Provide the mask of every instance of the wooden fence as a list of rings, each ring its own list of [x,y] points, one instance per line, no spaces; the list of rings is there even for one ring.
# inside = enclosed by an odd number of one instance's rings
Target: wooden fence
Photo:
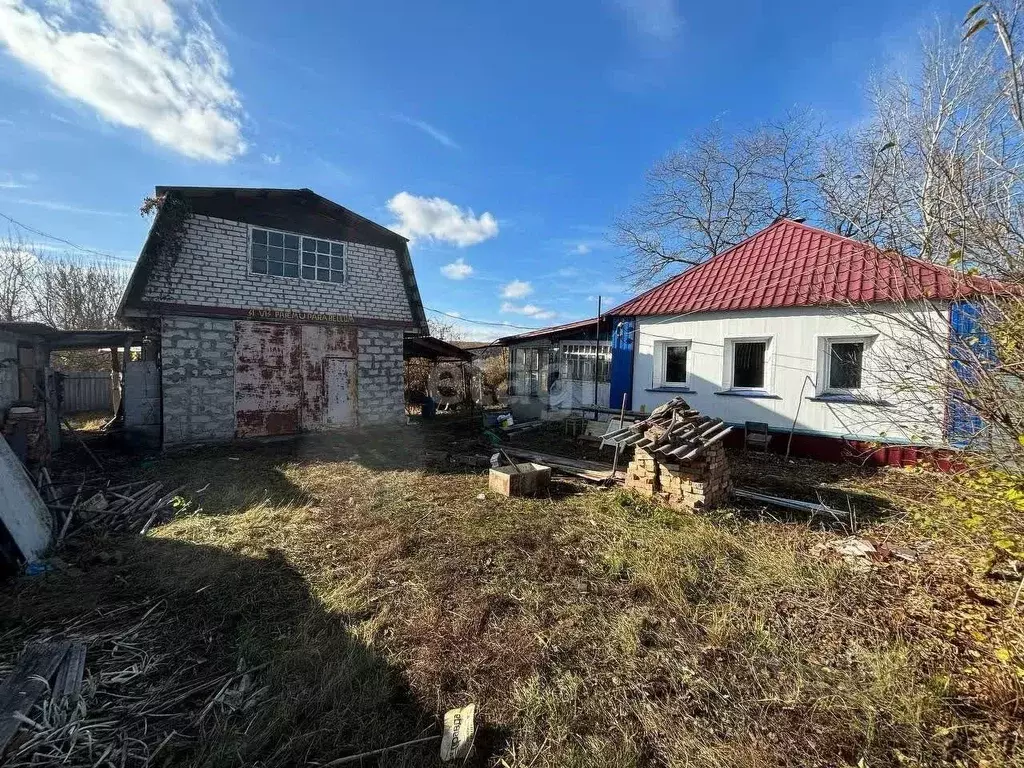
[[[91,411],[112,411],[112,397],[111,374],[108,370],[98,372],[70,372],[65,374],[63,378],[63,390],[62,413],[75,413]]]

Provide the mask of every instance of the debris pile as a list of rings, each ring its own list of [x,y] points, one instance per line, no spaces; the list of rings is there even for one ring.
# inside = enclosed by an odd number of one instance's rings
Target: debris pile
[[[164,493],[164,484],[159,482],[137,481],[103,488],[104,478],[93,478],[77,484],[58,485],[50,483],[44,485],[44,498],[54,518],[54,530],[58,531],[57,543],[78,531],[97,529],[113,532],[132,532],[145,534],[153,524],[168,520],[175,511],[175,500],[184,485]]]
[[[676,398],[654,410],[647,419],[605,436],[605,440],[619,447],[634,446],[634,456],[627,469],[626,487],[657,498],[670,506],[690,510],[708,508],[724,503],[730,494],[729,472],[722,440],[732,430],[719,419],[713,419],[691,409],[683,398]]]

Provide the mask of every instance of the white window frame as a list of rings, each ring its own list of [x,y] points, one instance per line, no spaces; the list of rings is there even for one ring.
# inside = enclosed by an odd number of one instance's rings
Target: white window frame
[[[758,394],[768,395],[773,393],[774,388],[775,351],[774,336],[755,336],[753,337],[735,337],[725,339],[725,345],[723,383],[727,392]],[[764,360],[763,383],[762,387],[739,387],[734,385],[735,353],[735,346],[739,343],[761,343],[765,344]]]
[[[841,336],[819,336],[818,341],[817,392],[818,396],[830,396],[864,398],[873,398],[875,394],[868,377],[868,361],[871,348],[877,337],[873,335],[845,335]],[[832,359],[831,350],[832,344],[857,343],[862,344],[861,371],[861,386],[857,388],[834,388],[830,386],[831,366]]]
[[[659,340],[654,342],[654,351],[653,388],[689,388],[689,381],[691,372],[692,356],[692,340],[686,339],[669,339],[667,340]],[[680,382],[667,380],[667,351],[668,347],[683,347],[686,351],[686,378]]]
[[[246,253],[247,275],[265,278],[292,280],[316,284],[341,286],[347,284],[349,275],[348,264],[348,246],[346,242],[268,227],[255,225],[247,225],[247,246]],[[298,257],[298,276],[273,275],[268,272],[264,273],[255,272],[252,268],[252,248],[254,243],[253,234],[254,230],[277,233],[286,236],[293,236],[299,238]],[[327,242],[331,245],[329,258],[337,258],[333,253],[333,246],[337,245],[341,246],[342,254],[341,281],[321,280],[315,277],[311,278],[303,277],[303,243],[303,238]],[[340,271],[328,266],[329,271]],[[315,270],[323,268],[317,267],[311,267]]]

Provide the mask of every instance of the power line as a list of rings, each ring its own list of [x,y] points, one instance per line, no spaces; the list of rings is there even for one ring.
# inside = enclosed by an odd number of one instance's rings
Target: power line
[[[439,310],[430,307],[424,306],[424,309],[459,321],[464,322],[487,326],[510,328],[526,330],[542,330],[544,327],[518,325],[509,323],[501,323],[484,321],[467,318]]]
[[[27,225],[0,211],[0,217],[6,220],[18,228],[23,229],[31,233],[50,240],[64,244],[78,251],[128,263],[135,263],[136,259],[131,259],[120,257],[104,252],[78,245],[68,240],[42,231]]]

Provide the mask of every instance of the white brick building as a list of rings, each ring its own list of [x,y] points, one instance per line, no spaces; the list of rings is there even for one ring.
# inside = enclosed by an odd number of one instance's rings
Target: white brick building
[[[158,420],[162,445],[168,446],[401,421],[404,416],[403,345],[405,337],[428,333],[406,239],[308,190],[172,187],[157,187],[156,196],[161,203],[118,311],[121,319],[159,339],[158,360],[144,391],[159,391],[160,413],[148,403],[149,421]]]

